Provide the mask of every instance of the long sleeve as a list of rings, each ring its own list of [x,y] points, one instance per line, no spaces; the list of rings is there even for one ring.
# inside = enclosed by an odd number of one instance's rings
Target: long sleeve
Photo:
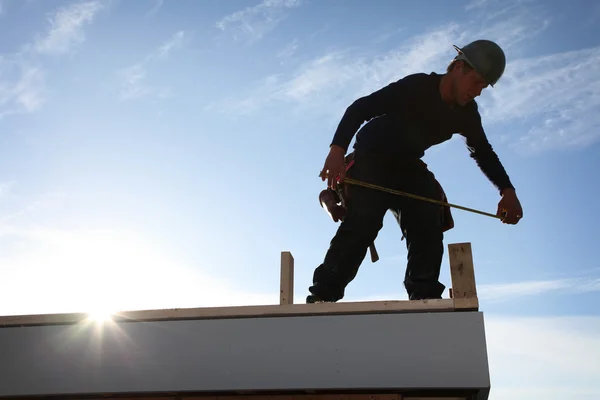
[[[425,82],[426,74],[414,74],[405,77],[353,102],[346,110],[335,132],[331,145],[337,145],[347,150],[352,139],[363,123],[368,121],[373,118],[404,108],[410,104],[418,94],[418,88],[421,82]]]
[[[485,133],[481,123],[480,114],[476,111],[475,117],[468,131],[464,134],[466,141],[466,145],[469,151],[471,157],[477,164],[484,174],[497,189],[501,194],[504,189],[514,187],[504,167],[489,141]]]

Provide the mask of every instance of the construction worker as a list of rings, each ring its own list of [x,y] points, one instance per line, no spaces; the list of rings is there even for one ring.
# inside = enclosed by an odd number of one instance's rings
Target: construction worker
[[[475,98],[488,86],[494,86],[504,73],[506,60],[503,50],[494,42],[487,40],[477,40],[461,48],[454,46],[457,53],[444,74],[430,73],[418,73],[409,75],[353,102],[346,110],[333,137],[329,152],[320,175],[331,189],[346,177],[346,154],[352,139],[356,133],[351,172],[353,179],[430,198],[439,198],[439,186],[421,159],[428,148],[451,139],[455,132],[463,136],[471,156],[485,175],[498,190],[501,198],[496,211],[504,224],[517,224],[524,214],[514,187],[485,134]],[[406,239],[407,263],[404,285],[410,300],[441,298],[445,287],[439,280],[443,252],[443,230],[440,219],[440,205],[351,184],[344,217],[321,264],[315,270],[306,303],[335,302],[343,298],[347,286],[355,277],[368,249],[381,229],[385,213],[390,210],[396,218]]]

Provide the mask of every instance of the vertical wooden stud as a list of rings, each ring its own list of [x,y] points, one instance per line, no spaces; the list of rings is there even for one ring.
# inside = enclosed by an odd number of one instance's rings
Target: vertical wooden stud
[[[290,252],[285,251],[281,253],[281,265],[280,288],[280,304],[293,304],[294,302],[293,296],[294,286],[294,258]]]
[[[457,243],[449,244],[448,248],[451,278],[452,282],[452,297],[455,309],[460,310],[478,310],[479,306],[477,295],[471,244],[469,241],[465,243]]]

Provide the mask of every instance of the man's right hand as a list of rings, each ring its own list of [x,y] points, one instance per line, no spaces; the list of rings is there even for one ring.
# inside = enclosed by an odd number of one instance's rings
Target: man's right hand
[[[340,180],[340,184],[344,180],[345,176],[345,150],[339,146],[333,145],[331,147],[323,168],[320,174],[320,176],[323,181],[328,180],[327,187],[334,189],[337,187],[337,183],[336,179],[339,175]]]

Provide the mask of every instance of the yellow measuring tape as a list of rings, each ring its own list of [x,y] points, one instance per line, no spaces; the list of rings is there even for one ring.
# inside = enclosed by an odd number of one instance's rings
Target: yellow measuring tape
[[[445,202],[400,191],[376,185],[364,182],[359,181],[349,178],[344,178],[343,183],[347,183],[351,184],[365,187],[382,191],[394,194],[408,197],[433,203],[438,204],[444,206],[452,207],[475,213],[499,219],[502,219],[502,217],[497,215],[458,205]]]

